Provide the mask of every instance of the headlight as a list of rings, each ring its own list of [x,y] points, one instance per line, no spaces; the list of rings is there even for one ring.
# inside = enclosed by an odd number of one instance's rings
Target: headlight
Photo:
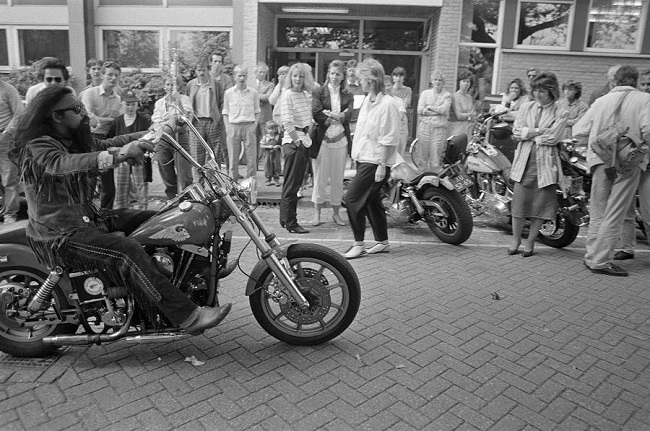
[[[256,177],[250,177],[238,183],[237,187],[238,195],[249,203],[255,205],[257,204],[257,198]]]

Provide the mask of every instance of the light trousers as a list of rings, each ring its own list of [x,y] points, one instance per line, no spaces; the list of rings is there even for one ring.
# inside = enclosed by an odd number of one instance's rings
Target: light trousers
[[[312,159],[313,177],[314,186],[313,187],[312,202],[319,205],[325,203],[327,185],[330,184],[330,204],[333,206],[340,206],[343,192],[343,183],[345,167],[347,159],[347,144],[339,148],[329,148],[322,144],[316,159]]]
[[[255,177],[257,170],[257,153],[256,130],[257,126],[254,122],[244,123],[228,124],[226,131],[229,158],[229,162],[232,178],[237,181],[239,177],[239,158],[242,146],[243,145],[245,151],[247,164],[246,177]]]
[[[586,245],[585,264],[593,269],[601,269],[606,267],[611,263],[617,243],[620,237],[626,215],[635,195],[641,170],[637,167],[628,172],[620,174],[614,180],[607,178],[605,171],[605,164],[594,167],[592,179],[590,213],[590,221]]]
[[[635,218],[636,208],[636,200],[633,198],[625,219],[621,236],[621,240],[620,247],[622,251],[632,254],[635,252],[636,240],[637,235]],[[638,194],[640,214],[646,229],[646,232],[650,237],[650,170],[641,172],[638,188]]]

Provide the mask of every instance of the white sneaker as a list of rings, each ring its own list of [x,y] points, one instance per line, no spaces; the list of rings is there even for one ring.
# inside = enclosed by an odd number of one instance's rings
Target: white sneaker
[[[353,245],[344,253],[344,257],[347,259],[352,259],[357,258],[361,256],[367,252],[364,249],[364,245],[362,244],[360,245]]]
[[[387,242],[386,244],[380,243],[376,243],[376,244],[369,248],[364,251],[368,254],[386,253],[390,252],[390,246]]]

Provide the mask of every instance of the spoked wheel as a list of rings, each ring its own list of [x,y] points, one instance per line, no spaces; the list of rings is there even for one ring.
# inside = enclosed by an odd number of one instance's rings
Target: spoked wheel
[[[562,215],[558,213],[556,216],[555,220],[547,220],[543,223],[539,233],[539,240],[544,244],[556,248],[562,248],[572,244],[578,235],[580,227],[575,225],[570,222]]]
[[[421,203],[426,209],[424,220],[427,224],[434,235],[444,242],[456,245],[461,244],[467,240],[471,235],[473,228],[473,221],[471,212],[463,197],[457,192],[435,187],[428,187],[422,194]]]
[[[332,339],[342,333],[352,322],[358,310],[360,302],[360,284],[355,272],[351,266],[341,255],[326,247],[314,244],[295,244],[288,249],[287,258],[296,277],[299,288],[310,304],[307,310],[302,309],[285,293],[281,290],[277,279],[269,267],[263,262],[262,271],[254,271],[258,285],[257,290],[251,295],[249,300],[253,314],[260,325],[272,336],[287,343],[297,345],[316,345]]]
[[[5,312],[0,314],[0,350],[16,357],[43,357],[52,354],[59,347],[42,342],[44,337],[62,334],[74,334],[78,325],[56,323],[58,318],[55,308],[60,308],[62,304],[66,304],[65,296],[61,289],[57,286],[53,289],[50,301],[43,309],[34,315],[30,315],[26,309],[34,294],[47,278],[45,274],[38,270],[31,268],[2,268],[0,272],[0,294],[5,307]]]

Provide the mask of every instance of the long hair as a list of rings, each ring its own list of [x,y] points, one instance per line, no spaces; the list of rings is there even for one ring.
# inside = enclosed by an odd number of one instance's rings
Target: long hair
[[[30,103],[20,116],[18,121],[15,138],[19,147],[25,146],[30,141],[40,136],[53,134],[51,114],[54,107],[66,94],[70,94],[72,91],[69,87],[53,86],[49,86],[40,91]]]
[[[384,84],[385,72],[381,63],[374,59],[369,58],[362,61],[357,68],[357,74],[360,79],[363,78],[367,79],[376,93],[386,93]]]
[[[506,94],[508,93],[510,88],[512,84],[516,84],[519,88],[519,98],[526,95],[527,91],[523,82],[520,78],[514,78],[508,85],[507,89],[506,90]]]
[[[347,64],[342,61],[337,59],[332,61],[329,65],[327,69],[328,76],[325,85],[329,85],[329,74],[330,70],[335,69],[342,73],[343,77],[340,85],[342,90],[348,88],[347,79]]]
[[[285,89],[291,89],[292,85],[291,76],[295,73],[301,73],[304,77],[304,82],[302,90],[310,92],[314,89],[314,79],[311,72],[311,68],[308,64],[304,63],[295,63],[290,67],[285,79],[283,87]]]

